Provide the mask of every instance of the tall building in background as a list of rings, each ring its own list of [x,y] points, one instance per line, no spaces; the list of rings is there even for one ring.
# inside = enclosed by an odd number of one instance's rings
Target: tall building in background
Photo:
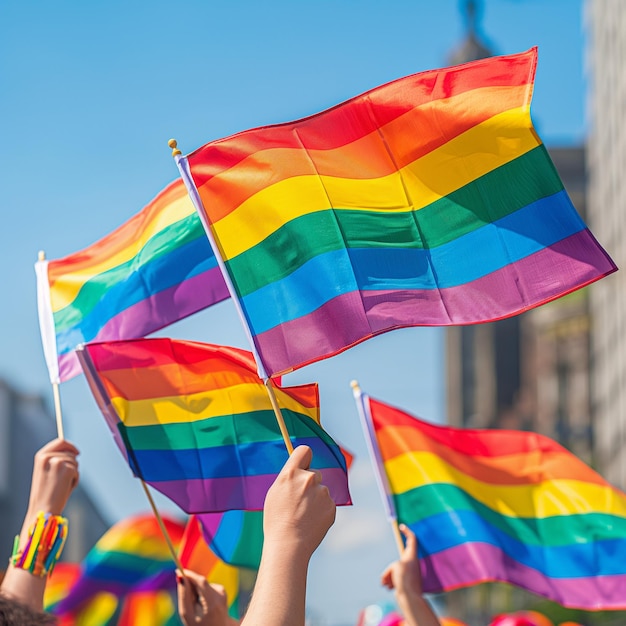
[[[591,295],[600,282],[523,314],[492,323],[446,328],[446,398],[448,421],[452,426],[530,430],[544,434],[558,441],[588,463],[594,464],[591,382]],[[539,599],[520,589],[498,584],[460,590],[445,595],[451,613],[486,624],[494,614],[522,607],[531,608]],[[586,151],[583,146],[546,146],[577,211],[587,222],[587,174]],[[467,17],[468,31],[465,39],[449,57],[449,63],[463,63],[493,54],[479,35],[477,20],[479,6],[474,0],[463,2]],[[596,233],[604,244],[605,239]]]
[[[34,456],[38,449],[57,436],[55,420],[47,408],[42,397],[19,392],[4,381],[0,381],[0,564],[0,571],[8,561],[11,554],[14,536],[19,533],[28,504]],[[90,496],[84,484],[79,484],[72,494],[64,513],[69,522],[69,534],[61,560],[71,562],[80,562],[88,551],[108,528],[109,524]]]
[[[621,270],[595,284],[591,295],[592,333],[592,404],[596,434],[595,449],[599,470],[607,479],[622,488],[626,488],[626,132],[626,6],[623,0],[588,0],[586,8],[588,44],[587,57],[589,72],[589,105],[591,124],[589,140],[589,226]]]

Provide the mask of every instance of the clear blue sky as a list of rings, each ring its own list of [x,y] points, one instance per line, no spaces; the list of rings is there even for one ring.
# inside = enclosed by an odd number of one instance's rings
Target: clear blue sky
[[[0,156],[2,189],[1,269],[4,295],[0,309],[0,377],[22,390],[52,397],[39,336],[33,264],[41,248],[52,260],[86,247],[131,217],[178,175],[166,141],[174,136],[185,153],[204,143],[250,127],[293,120],[319,111],[361,92],[404,75],[446,65],[449,53],[464,37],[464,22],[459,0],[313,0],[132,2],[119,0],[105,2],[4,0],[0,5],[0,111],[3,145]],[[285,378],[288,384],[318,381],[322,390],[322,421],[334,437],[357,456],[351,478],[354,506],[339,512],[338,521],[312,563],[308,606],[331,623],[354,623],[361,607],[392,598],[379,587],[378,574],[397,553],[373,479],[349,384],[355,378],[369,394],[430,420],[445,421],[442,330],[410,328],[368,341],[339,356],[308,367]],[[581,143],[586,135],[583,0],[485,0],[480,29],[496,54],[509,54],[539,46],[539,61],[532,111],[538,131],[547,145]],[[115,447],[81,376],[61,386],[66,435],[80,447],[82,475],[112,522],[147,507],[145,496]],[[165,330],[160,334],[249,348],[231,303],[226,302]]]

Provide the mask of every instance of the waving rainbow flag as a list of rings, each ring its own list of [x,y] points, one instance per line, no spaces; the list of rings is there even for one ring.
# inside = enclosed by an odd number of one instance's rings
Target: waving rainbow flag
[[[176,161],[198,209],[244,323],[253,340],[261,377],[283,373],[338,353],[370,337],[399,327],[470,324],[500,319],[548,302],[614,272],[616,267],[578,216],[544,146],[531,125],[530,108],[537,57],[536,48],[524,53],[481,60],[464,65],[420,73],[383,85],[326,111],[298,121],[254,129],[211,142]]]
[[[368,423],[378,456],[378,467],[392,500],[393,514],[417,534],[420,551],[424,591],[436,593],[487,581],[510,582],[565,606],[589,610],[626,608],[626,495],[611,485],[571,453],[549,438],[530,432],[499,430],[469,430],[429,424],[361,393],[359,406]]]
[[[82,563],[79,575],[72,585],[68,594],[54,606],[54,613],[58,615],[79,611],[89,602],[100,597],[105,593],[119,600],[132,591],[146,591],[175,590],[175,564],[154,514],[133,516],[120,521],[109,529],[89,552]],[[179,547],[184,531],[184,525],[168,516],[162,516],[165,527],[175,548]]]
[[[262,510],[266,492],[289,456],[265,386],[257,374],[252,353],[234,348],[162,338],[88,344],[77,351],[90,387],[120,449],[135,474],[175,502],[188,514],[236,509]],[[350,504],[346,461],[339,447],[320,425],[318,385],[310,384],[293,387],[276,387],[276,397],[293,445],[307,444],[313,451],[312,468],[319,470],[337,505]]]
[[[177,180],[168,186],[141,211],[123,225],[88,248],[59,260],[39,261],[36,266],[40,326],[46,359],[52,383],[66,381],[81,372],[75,352],[76,347],[83,342],[139,338],[151,333],[227,298],[228,292],[214,255],[197,214],[181,181]]]

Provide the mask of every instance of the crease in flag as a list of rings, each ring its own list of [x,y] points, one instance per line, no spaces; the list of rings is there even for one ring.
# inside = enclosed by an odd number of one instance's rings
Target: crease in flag
[[[86,344],[77,351],[91,390],[119,448],[134,474],[172,500],[189,514],[234,510],[262,510],[266,493],[289,456],[265,384],[258,376],[252,353],[237,348],[164,338]],[[333,500],[339,505],[351,504],[348,485],[346,460],[340,448],[320,424],[319,390],[317,384],[281,387],[279,379],[273,383],[277,401],[293,445],[308,445],[313,453],[311,468],[319,470]]]
[[[182,177],[188,187],[253,346],[260,377],[275,376],[337,354],[368,338],[400,327],[474,324],[512,316],[581,288],[616,270],[616,266],[579,217],[531,120],[530,109],[537,59],[537,48],[518,54],[491,58],[405,77],[376,88],[325,111],[297,121],[252,129],[208,143],[185,156],[175,156]]]
[[[411,528],[418,537],[424,592],[438,593],[487,581],[508,582],[568,607],[587,610],[624,609],[626,604],[623,588],[626,583],[626,494],[610,484],[573,454],[551,439],[533,432],[488,429],[474,430],[434,425],[363,394],[363,402],[372,425],[399,521]]]
[[[197,213],[182,182],[179,178],[169,185],[136,215],[111,233],[85,249],[60,259],[38,261],[35,266],[37,281],[39,322],[45,356],[51,382],[58,383],[69,379],[81,372],[75,352],[77,345],[88,342],[140,338],[230,297],[222,275]]]

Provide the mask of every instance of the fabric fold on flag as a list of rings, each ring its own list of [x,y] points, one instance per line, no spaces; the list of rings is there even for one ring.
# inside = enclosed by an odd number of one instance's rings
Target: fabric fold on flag
[[[332,356],[378,334],[402,327],[473,324],[508,317],[553,300],[615,271],[615,265],[579,217],[531,121],[530,110],[538,52],[533,50],[415,74],[376,88],[321,113],[297,121],[253,129],[210,142],[177,161],[253,343],[261,377],[274,376]]]
[[[547,437],[531,432],[503,430],[473,430],[433,425],[363,394],[369,417],[372,423],[399,521],[412,529],[418,538],[425,593],[437,593],[486,581],[502,581],[516,585],[568,607],[590,610],[626,608],[623,586],[626,582],[626,494],[613,486],[566,449]]]
[[[53,383],[63,382],[81,372],[74,349],[80,344],[92,341],[131,339],[145,336],[229,297],[222,275],[197,213],[181,180],[177,180],[169,185],[135,216],[111,233],[85,249],[61,259],[36,262],[40,329],[50,378]]]
[[[250,352],[234,348],[165,338],[87,344],[77,351],[91,389],[118,446],[135,475],[171,499],[189,514],[234,510],[262,510],[266,492],[289,456],[264,382],[257,375],[254,358]],[[320,471],[334,501],[339,505],[351,504],[345,459],[340,448],[320,424],[319,393],[317,383],[281,388],[279,379],[273,383],[277,400],[293,445],[308,445],[313,451],[312,468]]]

